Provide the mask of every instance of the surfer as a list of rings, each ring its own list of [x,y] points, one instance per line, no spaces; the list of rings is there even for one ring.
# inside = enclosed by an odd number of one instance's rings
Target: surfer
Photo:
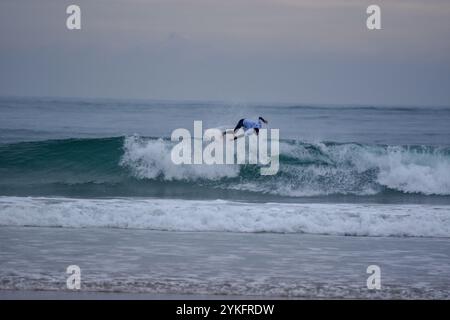
[[[244,132],[245,135],[248,131],[253,129],[256,134],[258,135],[259,133],[259,129],[262,128],[262,123],[266,124],[269,122],[260,116],[257,121],[256,121],[249,119],[243,118],[245,119],[240,119],[237,124],[233,131],[233,134],[237,134],[235,133],[241,128],[243,128]],[[239,137],[234,136],[234,140],[235,140]],[[226,134],[226,130],[223,134],[224,135]]]

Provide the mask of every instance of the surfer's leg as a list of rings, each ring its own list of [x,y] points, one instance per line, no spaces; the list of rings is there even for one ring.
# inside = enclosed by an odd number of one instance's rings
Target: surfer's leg
[[[244,119],[240,119],[235,128],[233,132],[236,133],[236,131],[238,131],[242,126],[243,128],[243,123]]]

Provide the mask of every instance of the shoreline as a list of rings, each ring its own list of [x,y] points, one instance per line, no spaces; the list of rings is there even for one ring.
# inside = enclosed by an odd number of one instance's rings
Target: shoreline
[[[317,299],[313,297],[309,298],[291,297],[257,296],[235,295],[218,295],[210,294],[206,295],[200,294],[186,294],[142,293],[120,292],[79,291],[74,291],[38,290],[0,290],[0,300],[294,300]]]
[[[447,239],[437,238],[409,238],[329,236],[301,234],[239,233],[213,232],[170,232],[128,229],[103,229],[37,228],[3,227],[0,234],[1,249],[0,254],[0,299],[97,299],[204,300],[331,299],[449,299],[449,243]],[[73,265],[80,267],[81,292],[67,291],[68,267]],[[381,290],[370,290],[367,286],[368,266],[379,266],[381,273]]]

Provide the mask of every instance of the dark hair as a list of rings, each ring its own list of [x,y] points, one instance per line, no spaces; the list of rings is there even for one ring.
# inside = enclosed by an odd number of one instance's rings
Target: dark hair
[[[260,120],[264,122],[265,123],[267,123],[267,121],[263,118],[260,116],[259,119]]]

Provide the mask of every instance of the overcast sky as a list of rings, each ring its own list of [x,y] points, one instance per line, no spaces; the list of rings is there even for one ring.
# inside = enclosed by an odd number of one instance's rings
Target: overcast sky
[[[338,0],[110,0],[0,0],[0,95],[134,98],[184,100],[217,100],[235,102],[279,102],[325,104],[439,105],[450,105],[450,0],[394,0],[388,1]],[[82,31],[66,30],[66,6],[78,3],[82,12]],[[381,6],[382,30],[371,31],[366,28],[366,7],[374,3]]]

